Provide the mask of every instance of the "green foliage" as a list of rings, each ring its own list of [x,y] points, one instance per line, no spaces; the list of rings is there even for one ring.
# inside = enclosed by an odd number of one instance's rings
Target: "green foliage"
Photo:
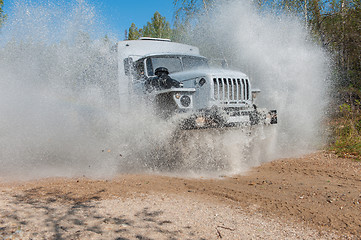
[[[155,12],[153,18],[152,16],[151,22],[147,22],[147,25],[144,26],[143,29],[138,29],[134,23],[133,22],[129,30],[127,39],[130,40],[136,40],[142,37],[164,38],[170,38],[172,34],[172,29],[171,31],[170,25],[168,21],[166,21],[166,18],[161,16],[160,12]]]
[[[339,79],[338,86],[344,90],[353,91],[354,88],[361,90],[361,14],[361,8],[360,4],[355,4],[351,1],[335,1],[331,13],[324,17],[322,25],[324,34],[324,43],[334,54],[336,62],[340,72],[341,78]]]
[[[142,35],[142,29],[138,29],[134,23],[132,23],[130,28],[129,29],[128,35],[127,39],[130,40],[135,40],[139,39]]]
[[[339,106],[339,111],[341,115],[333,124],[333,129],[334,141],[331,145],[331,150],[335,151],[338,156],[351,158],[361,161],[361,113],[360,109],[361,105],[359,100],[355,101],[355,105],[343,104]]]
[[[168,21],[166,21],[166,18],[161,16],[160,12],[155,12],[153,17],[151,20],[151,22],[147,22],[147,25],[143,27],[143,34],[141,34],[145,37],[162,38],[170,38],[172,30],[171,31],[170,25]]]
[[[7,15],[5,13],[4,15],[3,8],[2,10],[4,4],[3,0],[0,0],[0,28],[2,24],[6,19]]]

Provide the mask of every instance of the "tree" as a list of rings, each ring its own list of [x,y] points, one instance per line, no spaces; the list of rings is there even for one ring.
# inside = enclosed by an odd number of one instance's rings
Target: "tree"
[[[161,15],[157,10],[154,14],[153,19],[152,17],[151,22],[147,22],[147,25],[143,27],[143,33],[142,33],[144,37],[164,38],[169,38],[171,37],[172,29],[171,31],[170,25],[168,21],[166,21],[166,18],[161,16]]]
[[[153,18],[152,16],[151,22],[147,22],[147,25],[144,26],[143,29],[138,29],[134,23],[133,22],[131,26],[129,29],[128,36],[128,40],[135,40],[140,38],[141,37],[165,38],[171,38],[172,32],[172,30],[168,21],[166,21],[166,18],[161,16],[161,15],[158,11],[156,12],[155,12]]]
[[[0,0],[0,28],[2,24],[5,20],[7,16],[6,15],[5,13],[4,15],[3,8],[2,10],[4,4],[3,0]]]
[[[334,50],[343,81],[340,83],[345,87],[350,87],[350,89],[358,89],[357,90],[360,99],[361,97],[361,54],[360,56],[361,48],[361,6],[355,2],[351,1],[341,0],[335,7],[335,12],[326,16],[323,26],[326,34],[326,41],[330,48]]]
[[[138,29],[134,23],[132,23],[130,28],[129,29],[128,35],[127,39],[130,40],[135,40],[139,39],[142,35],[142,29]]]

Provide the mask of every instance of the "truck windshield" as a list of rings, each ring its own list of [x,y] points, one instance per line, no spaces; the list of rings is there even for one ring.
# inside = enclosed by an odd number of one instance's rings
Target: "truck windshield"
[[[155,57],[150,57],[146,59],[146,63],[148,76],[154,76],[154,71],[159,67],[164,67],[168,69],[169,73],[173,73],[183,71],[199,68],[207,68],[208,64],[207,59],[201,57],[185,56],[153,56]]]

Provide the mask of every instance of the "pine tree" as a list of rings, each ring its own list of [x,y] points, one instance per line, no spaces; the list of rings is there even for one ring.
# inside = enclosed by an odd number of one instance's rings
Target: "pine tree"
[[[127,39],[130,40],[138,40],[142,35],[142,29],[138,29],[134,23],[132,23],[130,28],[129,29],[128,35]]]
[[[166,21],[166,18],[161,16],[161,15],[157,10],[154,14],[153,19],[152,17],[151,22],[148,22],[146,26],[143,27],[143,31],[142,35],[145,37],[162,38],[170,38],[171,36],[172,31],[170,27],[170,25],[168,21]]]
[[[161,15],[158,11],[156,11],[151,19],[151,22],[147,22],[147,26],[146,24],[143,28],[138,29],[134,23],[132,23],[130,28],[129,28],[127,40],[136,40],[140,38],[141,37],[164,38],[171,38],[173,30],[170,27],[170,25],[166,18],[162,16]]]

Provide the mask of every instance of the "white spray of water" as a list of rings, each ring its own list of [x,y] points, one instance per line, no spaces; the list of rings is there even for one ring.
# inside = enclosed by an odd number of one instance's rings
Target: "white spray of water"
[[[259,88],[263,91],[257,99],[257,106],[272,109],[277,109],[279,121],[276,131],[271,134],[265,133],[267,147],[258,146],[259,151],[269,149],[256,157],[253,161],[261,162],[276,158],[293,156],[311,152],[317,150],[324,144],[325,136],[322,124],[325,114],[325,110],[329,100],[327,95],[329,88],[328,78],[330,73],[329,63],[326,53],[312,39],[304,23],[294,17],[284,14],[271,14],[257,8],[251,1],[242,0],[240,1],[222,1],[205,16],[201,17],[199,27],[191,33],[191,40],[201,45],[205,50],[204,54],[214,57],[226,57],[230,61],[232,68],[245,72],[251,79],[253,88]]]
[[[250,71],[256,86],[262,88],[264,94],[259,104],[279,110],[280,123],[277,127],[257,129],[253,136],[249,138],[248,131],[208,131],[177,133],[174,124],[158,119],[147,106],[139,106],[125,116],[119,112],[117,69],[117,54],[114,48],[114,41],[105,39],[93,40],[102,35],[93,7],[82,1],[69,5],[55,4],[49,2],[36,5],[22,1],[13,4],[13,12],[1,34],[0,63],[0,175],[5,178],[28,178],[54,176],[77,176],[108,177],[120,172],[162,171],[172,169],[183,174],[200,176],[238,173],[262,162],[284,154],[313,150],[322,113],[324,100],[323,82],[327,73],[321,50],[308,42],[305,30],[295,21],[289,18],[284,19],[261,15],[247,4],[223,5],[216,10],[228,14],[218,14],[211,26],[204,24],[205,30],[211,29],[223,37],[201,38],[205,45],[217,40],[219,46],[230,52],[236,67]],[[230,21],[235,27],[227,31]],[[240,14],[248,15],[243,19]]]
[[[20,1],[13,4],[13,10],[1,34],[0,63],[0,159],[1,163],[0,174],[1,178],[35,178],[53,176],[76,176],[109,177],[120,172],[130,172],[151,170],[155,167],[151,160],[157,158],[156,149],[167,142],[174,126],[161,121],[145,107],[137,105],[135,109],[125,116],[120,114],[117,72],[117,55],[115,42],[104,37],[101,24],[96,17],[95,9],[83,1],[67,4],[47,2],[36,4]]]
[[[112,170],[115,164],[113,160],[105,155],[101,156],[102,150],[109,147],[109,141],[113,136],[107,133],[106,125],[113,126],[115,120],[112,115],[111,106],[116,103],[112,89],[116,87],[115,77],[116,67],[110,43],[103,41],[90,41],[90,28],[95,16],[90,8],[84,3],[62,8],[49,2],[39,5],[21,2],[16,2],[13,6],[13,10],[2,33],[3,45],[0,51],[0,74],[1,78],[0,95],[0,110],[1,122],[0,126],[1,166],[1,174],[10,174],[14,177],[35,177],[64,175],[68,176],[95,172],[100,175]],[[105,162],[108,168],[102,168]]]

